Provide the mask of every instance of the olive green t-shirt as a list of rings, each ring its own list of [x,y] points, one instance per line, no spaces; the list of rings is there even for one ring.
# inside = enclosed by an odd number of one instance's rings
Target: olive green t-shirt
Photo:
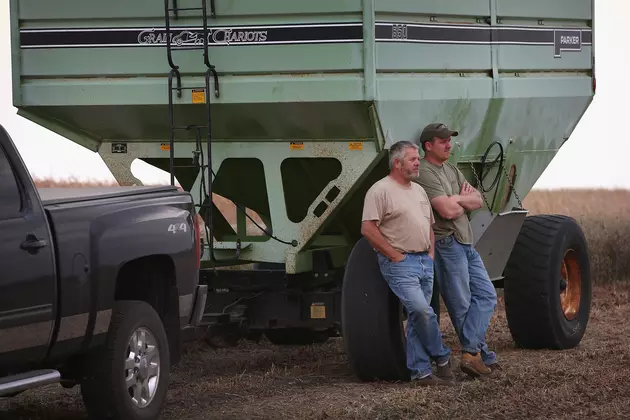
[[[430,200],[440,196],[450,196],[459,194],[462,186],[466,179],[458,168],[449,162],[446,162],[441,166],[430,163],[426,159],[422,159],[420,165],[419,176],[414,180],[424,188]],[[473,244],[473,235],[472,228],[469,221],[467,212],[465,212],[457,218],[453,220],[449,220],[442,218],[438,211],[434,211],[435,223],[434,228],[435,240],[442,239],[452,234],[454,234],[457,241],[463,244]]]

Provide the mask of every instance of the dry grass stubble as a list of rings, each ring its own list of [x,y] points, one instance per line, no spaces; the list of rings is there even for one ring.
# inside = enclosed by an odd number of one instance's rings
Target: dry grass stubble
[[[303,419],[396,419],[407,418],[430,419],[499,419],[522,418],[545,419],[573,419],[581,416],[598,419],[623,418],[630,409],[630,389],[624,379],[630,375],[630,351],[627,338],[630,334],[630,327],[626,321],[630,315],[629,284],[598,286],[595,290],[592,314],[585,338],[578,348],[566,351],[528,351],[514,348],[508,329],[501,297],[488,334],[488,342],[498,351],[505,371],[484,380],[470,380],[457,371],[458,386],[451,388],[416,388],[406,383],[359,383],[349,373],[342,340],[334,340],[327,344],[292,348],[279,348],[265,341],[258,344],[245,342],[233,349],[213,350],[197,342],[187,346],[183,362],[174,371],[163,419],[275,419],[280,418]],[[53,386],[44,390],[33,390],[0,404],[0,415],[4,418],[61,419],[76,420],[85,418],[78,388],[66,390]],[[443,317],[442,325],[447,342],[457,354],[458,346],[450,322]]]

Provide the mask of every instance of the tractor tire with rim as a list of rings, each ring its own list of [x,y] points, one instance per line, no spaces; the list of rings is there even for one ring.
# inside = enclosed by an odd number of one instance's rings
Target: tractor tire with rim
[[[115,303],[107,339],[104,348],[90,358],[91,370],[81,382],[81,390],[87,411],[91,418],[106,419],[153,420],[158,418],[165,402],[170,374],[170,360],[167,336],[162,321],[152,306],[142,301],[119,301]]]
[[[526,217],[506,267],[504,285],[505,305],[508,326],[518,347],[534,349],[566,349],[575,347],[579,344],[585,332],[590,315],[591,297],[591,277],[588,247],[583,232],[574,219],[559,215],[538,215]]]
[[[380,271],[376,253],[365,238],[361,238],[355,245],[350,254],[345,270],[342,288],[342,335],[346,348],[349,365],[354,374],[362,381],[406,381],[410,379],[406,363],[406,345],[403,307],[396,295],[392,292]],[[439,320],[439,294],[435,287],[431,304]]]

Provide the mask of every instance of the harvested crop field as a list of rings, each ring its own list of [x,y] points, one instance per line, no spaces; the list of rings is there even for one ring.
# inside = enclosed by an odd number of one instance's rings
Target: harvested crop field
[[[342,342],[337,339],[326,344],[293,348],[280,348],[263,341],[259,344],[243,342],[237,348],[216,350],[200,344],[191,344],[186,350],[185,360],[175,371],[162,419],[397,419],[406,418],[429,419],[504,419],[519,418],[572,419],[584,417],[591,419],[627,418],[630,407],[630,391],[626,379],[630,374],[630,327],[627,320],[630,316],[629,284],[595,288],[592,316],[585,338],[579,348],[568,351],[530,351],[515,349],[508,331],[501,301],[490,329],[488,341],[499,352],[504,370],[495,376],[481,380],[469,380],[458,373],[458,386],[446,388],[415,388],[406,383],[359,383],[349,374]],[[0,418],[33,419],[77,420],[86,418],[78,389],[66,390],[55,385],[44,389],[29,391],[14,399],[0,402]],[[447,343],[455,348],[456,341],[449,321],[441,318]]]
[[[630,376],[630,282],[621,280],[629,278],[630,247],[626,239],[629,228],[627,212],[630,208],[630,191],[569,191],[555,192],[533,191],[523,203],[535,214],[555,212],[573,216],[582,224],[591,248],[593,273],[595,283],[591,316],[584,339],[579,347],[568,351],[530,351],[515,348],[508,329],[501,297],[488,334],[488,342],[498,353],[505,370],[483,380],[470,380],[458,372],[456,387],[422,388],[405,383],[360,383],[349,373],[342,340],[337,338],[326,344],[300,347],[277,347],[265,341],[259,343],[243,342],[231,349],[214,349],[200,343],[187,344],[183,362],[175,369],[162,419],[395,419],[406,418],[429,419],[499,419],[520,418],[543,419],[598,419],[627,418],[630,411],[630,388],[625,379]],[[26,392],[14,399],[0,400],[0,419],[59,419],[77,420],[86,418],[78,387],[68,390],[55,385]],[[442,327],[446,341],[457,355],[458,344],[447,316],[442,316]]]

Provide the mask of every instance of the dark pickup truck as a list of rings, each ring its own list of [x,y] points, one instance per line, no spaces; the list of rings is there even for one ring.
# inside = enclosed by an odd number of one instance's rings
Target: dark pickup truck
[[[0,397],[13,396],[27,389],[57,382],[66,387],[80,385],[87,412],[94,418],[157,419],[165,400],[171,368],[181,357],[180,344],[188,330],[194,331],[202,316],[207,292],[206,286],[199,284],[200,234],[192,197],[174,186],[85,189],[37,189],[7,132],[0,124]]]

